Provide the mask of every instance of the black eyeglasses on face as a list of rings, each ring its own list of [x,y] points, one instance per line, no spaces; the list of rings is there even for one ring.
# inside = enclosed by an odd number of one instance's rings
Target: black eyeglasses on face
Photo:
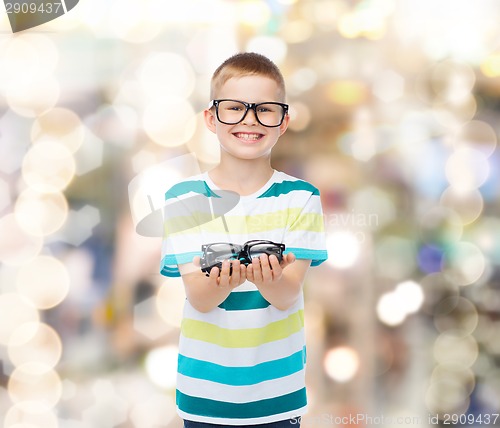
[[[277,127],[281,125],[288,111],[289,106],[287,104],[275,102],[249,103],[243,101],[228,99],[212,100],[209,104],[209,109],[215,106],[217,119],[223,124],[232,125],[240,123],[247,116],[249,109],[253,111],[258,122],[265,127]]]
[[[208,276],[213,267],[218,267],[220,272],[223,260],[238,260],[243,264],[247,265],[252,263],[252,259],[260,257],[262,254],[273,255],[277,257],[280,263],[283,258],[283,253],[286,245],[265,240],[251,240],[242,245],[230,243],[215,243],[202,245],[202,250],[203,254],[200,260],[201,271]],[[233,272],[231,268],[230,274]]]

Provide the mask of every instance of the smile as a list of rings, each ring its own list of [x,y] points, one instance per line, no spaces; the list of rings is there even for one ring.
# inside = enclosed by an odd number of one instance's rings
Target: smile
[[[255,133],[246,133],[241,132],[233,134],[235,137],[241,140],[248,141],[256,141],[260,140],[263,136],[263,134]]]

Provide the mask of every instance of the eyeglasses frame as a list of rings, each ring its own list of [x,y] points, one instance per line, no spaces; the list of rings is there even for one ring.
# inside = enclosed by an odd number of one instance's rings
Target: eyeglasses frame
[[[259,124],[265,127],[273,128],[281,126],[283,123],[284,119],[288,113],[289,105],[284,103],[277,102],[273,102],[249,103],[244,101],[231,99],[215,99],[210,101],[208,109],[215,107],[217,120],[222,123],[228,125],[235,125],[242,122],[245,118],[249,110],[254,110],[255,117]],[[219,103],[225,101],[229,101],[242,103],[246,109],[240,121],[232,123],[222,121],[219,116]],[[257,107],[265,104],[269,104],[278,105],[283,108],[283,114],[279,124],[275,125],[267,125],[261,122],[259,119],[257,111]]]
[[[203,256],[200,259],[201,270],[208,277],[210,272],[213,267],[218,267],[220,273],[222,266],[222,262],[218,262],[212,265],[208,265],[206,262],[206,254],[207,248],[213,245],[223,244],[228,245],[232,247],[241,247],[237,254],[237,258],[234,258],[247,265],[251,263],[248,251],[249,251],[250,247],[258,243],[268,244],[279,248],[281,252],[277,255],[279,263],[281,261],[286,247],[285,244],[275,242],[267,240],[260,240],[251,240],[246,242],[242,245],[231,243],[223,242],[219,242],[207,244],[203,244],[202,247]],[[230,267],[230,276],[232,273],[232,264]]]

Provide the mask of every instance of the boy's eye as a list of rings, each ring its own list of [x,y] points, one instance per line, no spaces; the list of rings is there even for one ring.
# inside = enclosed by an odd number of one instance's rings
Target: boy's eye
[[[258,106],[258,109],[257,109],[259,113],[273,113],[277,112],[277,106],[272,104],[266,104]]]

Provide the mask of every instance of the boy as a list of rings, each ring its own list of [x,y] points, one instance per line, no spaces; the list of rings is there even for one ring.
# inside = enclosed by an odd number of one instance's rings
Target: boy
[[[285,103],[285,85],[280,71],[272,61],[257,53],[240,53],[226,60],[215,72],[212,79],[210,105],[204,112],[205,125],[218,136],[221,152],[220,164],[213,169],[175,185],[166,194],[165,237],[162,250],[162,274],[170,276],[182,275],[187,297],[180,336],[176,400],[179,415],[184,419],[184,427],[240,426],[278,427],[297,426],[306,409],[305,370],[305,349],[302,284],[308,268],[319,264],[326,259],[322,211],[318,190],[308,183],[273,169],[270,163],[271,151],[289,124],[288,107]],[[239,195],[236,206],[217,218],[204,216],[200,198],[213,206],[224,191]],[[169,207],[183,207],[175,212],[169,212]],[[205,274],[199,269],[205,265]]]

